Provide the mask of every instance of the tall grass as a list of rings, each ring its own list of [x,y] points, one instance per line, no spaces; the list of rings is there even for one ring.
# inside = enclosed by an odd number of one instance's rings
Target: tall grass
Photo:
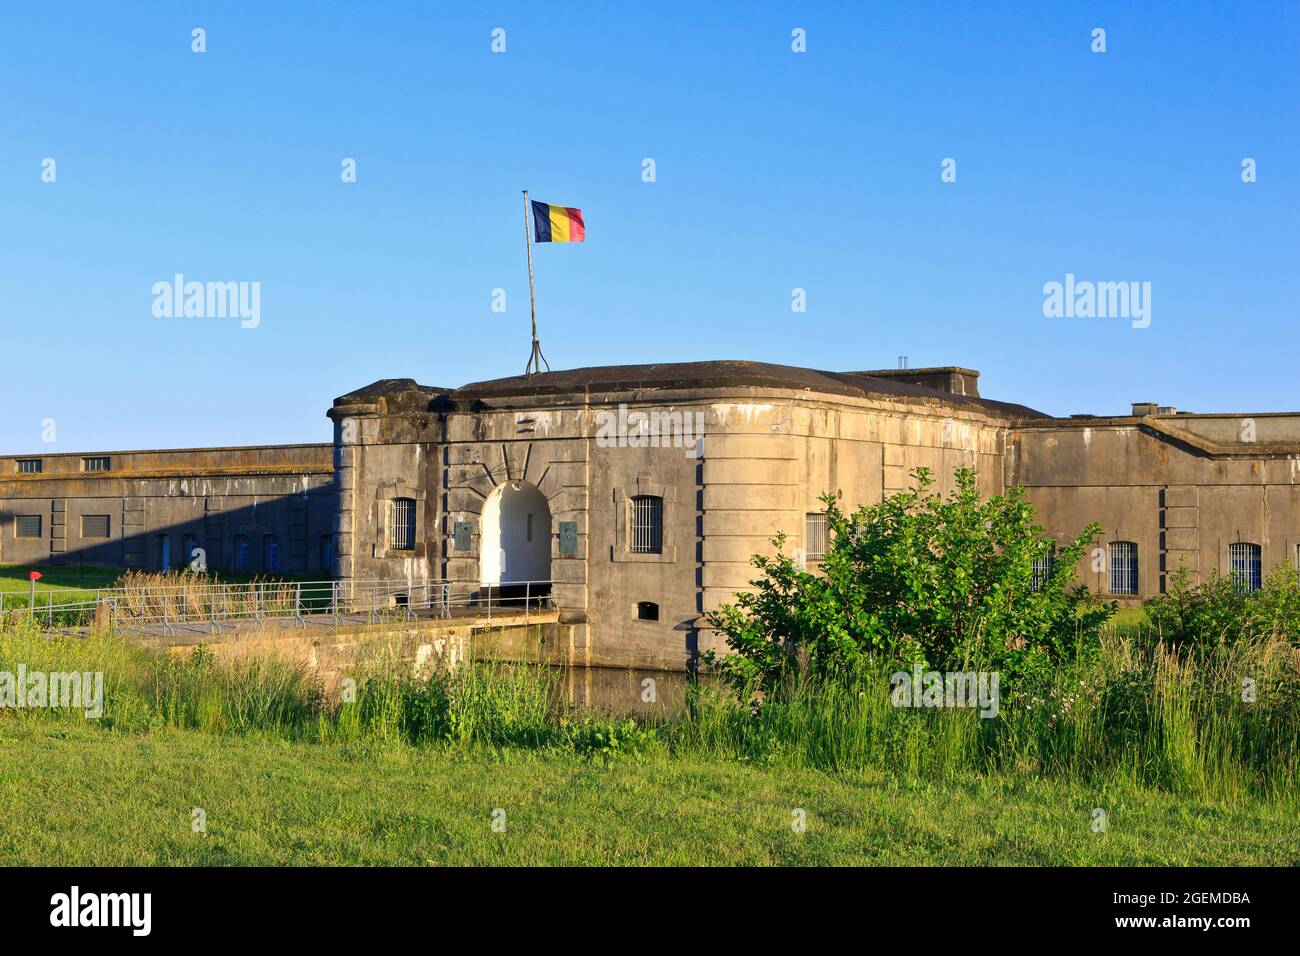
[[[339,696],[326,696],[319,680],[299,663],[269,656],[219,661],[204,647],[177,658],[106,635],[46,636],[22,619],[0,631],[0,671],[98,671],[104,673],[105,709],[99,724],[115,732],[146,733],[166,728],[369,746],[564,749],[599,757],[663,749],[672,753],[840,770],[874,767],[914,777],[953,779],[978,774],[1033,774],[1100,783],[1119,779],[1168,791],[1236,799],[1300,796],[1300,652],[1280,638],[1258,639],[1196,653],[1176,653],[1141,628],[1110,632],[1097,652],[1057,671],[1046,685],[1004,688],[998,716],[987,720],[971,709],[895,709],[889,699],[890,668],[880,667],[848,681],[796,681],[756,705],[742,705],[731,691],[702,683],[691,688],[685,713],[641,723],[572,707],[564,696],[565,675],[555,667],[468,662],[449,673],[413,674],[409,666],[387,659],[360,671]],[[80,710],[0,710],[0,719],[85,720]],[[1254,700],[1243,700],[1243,680],[1253,680]]]
[[[1174,792],[1208,794],[1231,798],[1300,794],[1300,653],[1280,639],[1255,640],[1202,655],[1180,655],[1141,631],[1107,634],[1098,653],[1058,671],[1046,686],[1004,689],[1000,714],[987,720],[970,708],[895,709],[889,701],[889,668],[880,668],[845,680],[818,682],[799,680],[755,706],[738,707],[729,693],[704,687],[693,693],[691,718],[671,727],[671,744],[684,750],[700,750],[755,761],[781,761],[833,770],[875,767],[926,777],[1025,772],[1099,783],[1118,778]],[[1244,679],[1254,681],[1254,700],[1243,700]]]

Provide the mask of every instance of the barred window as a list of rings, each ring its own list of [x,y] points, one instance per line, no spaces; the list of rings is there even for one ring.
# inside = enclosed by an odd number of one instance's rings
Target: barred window
[[[110,470],[110,458],[107,456],[95,456],[82,458],[83,470],[87,472],[98,472]]]
[[[20,538],[41,538],[42,519],[41,515],[16,515],[16,536]]]
[[[82,538],[108,538],[110,534],[110,517],[106,515],[83,515],[81,519],[82,533]]]
[[[663,498],[656,496],[639,495],[631,497],[630,550],[634,553],[662,553],[662,526]]]
[[[1135,542],[1117,541],[1109,543],[1110,575],[1110,593],[1118,595],[1138,595],[1138,550]]]
[[[1054,566],[1054,551],[1055,545],[1053,544],[1041,555],[1033,560],[1032,569],[1031,590],[1040,591],[1047,583],[1052,573]]]
[[[279,544],[277,536],[273,534],[265,534],[263,540],[263,570],[270,572],[278,572],[280,569]]]
[[[1258,590],[1262,585],[1261,546],[1253,543],[1232,543],[1229,547],[1231,574],[1239,590],[1248,593]]]
[[[236,571],[247,571],[249,566],[249,549],[248,536],[241,534],[234,536],[234,542],[232,558],[233,560],[233,569]]]
[[[825,513],[807,513],[805,519],[805,560],[810,562],[823,561],[827,548],[827,526]]]
[[[390,501],[389,546],[395,550],[410,550],[414,548],[416,525],[416,513],[414,500],[407,498],[397,498]]]
[[[43,459],[17,459],[17,471],[21,474],[28,474],[41,473],[43,470]]]

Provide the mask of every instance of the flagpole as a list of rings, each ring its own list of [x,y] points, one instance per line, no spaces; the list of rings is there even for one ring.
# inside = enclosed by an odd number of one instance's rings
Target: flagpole
[[[532,237],[532,231],[530,227],[528,191],[523,189],[525,231],[530,291],[530,305],[532,321],[532,348],[525,374],[530,375],[536,372],[540,373],[543,363],[549,372],[549,365],[541,351],[537,333],[533,268],[531,255]]]

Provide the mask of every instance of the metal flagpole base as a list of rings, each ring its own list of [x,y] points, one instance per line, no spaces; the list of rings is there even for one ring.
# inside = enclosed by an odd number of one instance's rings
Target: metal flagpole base
[[[550,371],[549,364],[542,353],[538,339],[534,337],[532,344],[532,351],[524,374],[529,375],[542,372],[542,365],[545,365],[546,371]]]

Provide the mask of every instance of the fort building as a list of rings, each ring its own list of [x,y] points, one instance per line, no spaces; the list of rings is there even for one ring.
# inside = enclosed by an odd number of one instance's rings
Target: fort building
[[[773,552],[772,537],[784,532],[787,550],[815,569],[827,539],[820,497],[829,490],[850,510],[911,486],[914,468],[929,467],[941,492],[951,490],[955,468],[974,467],[986,495],[1023,485],[1048,534],[1064,543],[1093,521],[1104,529],[1077,572],[1090,589],[1126,604],[1163,592],[1181,562],[1195,579],[1236,572],[1250,588],[1300,549],[1300,413],[1191,414],[1153,403],[1134,404],[1131,415],[1054,418],[1026,407],[980,397],[977,372],[962,368],[830,372],[751,362],[715,362],[581,368],[441,388],[399,378],[379,381],[333,401],[333,445],[0,457],[0,564],[58,561],[164,568],[202,540],[211,568],[339,577],[342,582],[390,581],[421,591],[442,583],[495,595],[521,589],[549,594],[566,626],[571,661],[593,665],[681,668],[718,641],[703,616],[750,586],[753,554]]]

